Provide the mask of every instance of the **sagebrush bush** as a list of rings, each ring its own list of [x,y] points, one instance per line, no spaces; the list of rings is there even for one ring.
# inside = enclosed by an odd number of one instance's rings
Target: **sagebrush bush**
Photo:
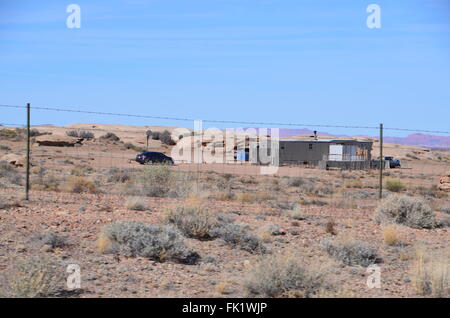
[[[391,195],[378,206],[375,211],[375,220],[380,223],[392,223],[403,224],[415,228],[433,228],[437,226],[437,222],[434,214],[431,208],[427,205],[425,201],[421,199],[402,195]]]
[[[84,130],[68,130],[67,132],[66,130],[66,135],[72,137],[88,139],[92,139],[94,138],[94,134],[92,132]]]
[[[316,292],[320,290],[324,287],[324,280],[323,273],[313,269],[305,264],[299,259],[277,255],[270,255],[261,259],[253,266],[248,269],[244,281],[244,286],[249,296],[276,297],[285,297],[295,293],[300,297],[310,297]]]
[[[360,241],[347,241],[329,240],[325,240],[321,242],[321,247],[330,255],[338,260],[342,261],[345,265],[354,266],[352,265],[368,266],[376,263],[380,261],[379,257],[375,249],[368,246],[364,243]]]
[[[248,252],[258,254],[262,254],[267,252],[266,248],[257,236],[247,232],[242,226],[235,224],[225,224],[219,227],[218,227],[211,231],[211,236],[220,238],[229,245],[233,247],[237,247]]]
[[[125,183],[132,179],[132,173],[129,169],[123,168],[112,168],[106,171],[107,181],[110,182],[121,183]]]
[[[386,179],[385,185],[386,189],[392,192],[399,192],[405,188],[405,186],[403,182],[399,179],[388,179],[387,181]]]
[[[100,137],[100,139],[114,141],[119,141],[120,139],[117,135],[111,132],[109,132],[104,135]]]
[[[146,166],[132,177],[132,182],[131,187],[127,187],[130,194],[154,197],[184,197],[192,192],[192,182],[189,180],[188,175],[180,172],[174,172],[166,165],[149,165],[151,166]]]
[[[112,247],[128,257],[134,257],[139,256],[162,262],[168,260],[174,261],[186,264],[195,264],[200,258],[196,252],[185,246],[182,235],[175,227],[171,226],[147,225],[140,222],[127,221],[125,222],[115,222],[105,227],[101,236],[110,240]]]
[[[174,140],[172,139],[171,134],[168,130],[164,130],[160,135],[159,137],[160,141],[164,144],[170,145],[174,145],[176,144]]]
[[[175,225],[185,236],[200,239],[207,239],[212,238],[211,231],[219,225],[217,216],[207,209],[201,206],[178,206],[167,209],[164,218],[166,223]]]
[[[7,275],[3,293],[6,297],[23,298],[49,297],[57,295],[63,288],[64,276],[64,268],[53,260],[49,258],[41,256],[33,256],[17,263],[12,271]]]
[[[48,232],[39,233],[34,236],[33,239],[38,241],[42,244],[48,245],[52,247],[53,248],[59,248],[63,247],[67,245],[67,237],[59,235],[51,231],[46,231]]]

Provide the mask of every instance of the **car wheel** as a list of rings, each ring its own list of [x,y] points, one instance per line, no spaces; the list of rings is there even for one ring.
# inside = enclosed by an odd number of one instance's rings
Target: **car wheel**
[[[149,159],[145,161],[144,164],[148,165],[152,165],[153,163],[153,161]]]

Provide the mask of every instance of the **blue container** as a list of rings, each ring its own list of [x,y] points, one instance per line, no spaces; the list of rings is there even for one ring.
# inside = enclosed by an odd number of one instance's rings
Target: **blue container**
[[[237,153],[237,161],[249,161],[249,153],[245,152],[241,152]]]

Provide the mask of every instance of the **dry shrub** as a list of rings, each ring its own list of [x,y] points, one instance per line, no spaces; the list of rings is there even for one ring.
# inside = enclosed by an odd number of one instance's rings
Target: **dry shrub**
[[[302,204],[296,204],[293,209],[293,210],[289,212],[289,217],[290,217],[296,220],[305,220],[306,218],[306,217],[303,212],[301,205]]]
[[[312,267],[307,265],[300,259],[289,256],[274,255],[270,255],[260,259],[254,266],[252,266],[248,269],[244,280],[244,286],[249,296],[274,297],[310,297],[324,287],[325,283],[323,271],[318,270]]]
[[[112,168],[106,171],[107,181],[110,182],[120,183],[124,183],[128,182],[131,178],[132,173],[131,173],[130,169],[120,168]]]
[[[211,236],[220,238],[229,245],[233,247],[237,247],[245,251],[252,253],[258,254],[262,254],[267,252],[266,247],[262,243],[259,238],[252,234],[247,232],[243,226],[235,224],[223,224],[211,231]]]
[[[220,191],[213,193],[211,196],[211,198],[222,201],[232,201],[236,199],[236,198],[235,194],[231,191]]]
[[[128,198],[125,204],[126,208],[130,210],[139,211],[143,211],[147,210],[147,202],[141,197],[130,197],[132,198]]]
[[[394,225],[388,225],[383,228],[383,239],[385,244],[389,246],[397,245],[400,241],[398,230],[396,226]]]
[[[423,247],[417,248],[414,262],[412,270],[412,281],[417,293],[421,295],[430,295],[434,297],[450,297],[450,255],[449,251],[438,254],[435,252],[429,252]]]
[[[99,236],[96,242],[97,249],[99,253],[104,254],[108,254],[113,253],[117,251],[117,248],[109,238],[107,234],[103,231],[99,234]]]
[[[91,167],[86,165],[76,165],[71,171],[71,175],[76,176],[86,176],[93,172],[95,170]]]
[[[63,268],[52,259],[41,256],[33,256],[17,263],[12,271],[7,275],[4,293],[6,297],[30,298],[41,297],[48,297],[55,296],[63,289],[64,273]]]
[[[48,245],[52,248],[60,248],[64,247],[68,245],[66,236],[62,236],[55,233],[51,231],[45,231],[47,232],[39,233],[37,234],[32,237],[32,240],[38,241],[42,244],[44,245]]]
[[[131,186],[127,186],[128,191],[132,194],[141,196],[158,197],[184,197],[192,192],[192,184],[185,174],[177,172],[173,172],[167,165],[151,165],[145,167],[133,176]]]
[[[356,179],[354,180],[348,181],[344,183],[345,188],[362,188],[363,186],[363,184],[361,180]]]
[[[142,256],[159,262],[170,260],[186,264],[195,264],[200,257],[197,253],[185,246],[181,233],[175,228],[171,226],[147,225],[140,222],[128,221],[116,222],[109,225],[104,228],[100,237],[105,236],[111,243],[113,250],[117,250],[126,256],[131,257]]]
[[[74,193],[97,193],[97,188],[92,180],[82,177],[72,176],[74,177],[70,177],[66,183],[65,187],[66,191]]]
[[[395,178],[386,180],[385,185],[386,189],[392,192],[399,192],[405,188],[405,186],[403,182],[399,179],[393,179]]]
[[[273,199],[273,195],[270,192],[266,191],[258,191],[260,192],[252,193],[241,193],[237,195],[236,199],[238,202],[245,203],[251,203],[265,201]]]
[[[211,232],[218,224],[217,216],[209,210],[199,205],[189,205],[185,205],[168,208],[164,216],[164,219],[167,224],[172,224],[178,228],[185,236],[200,239],[208,239],[212,238]]]
[[[333,235],[337,235],[337,230],[336,232],[335,226],[336,224],[334,220],[330,220],[326,222],[325,229],[326,233]]]
[[[431,208],[422,199],[410,197],[402,195],[391,195],[378,206],[375,211],[375,220],[380,223],[392,223],[403,224],[415,228],[433,228],[437,226],[437,222],[434,214]]]
[[[354,240],[346,239],[340,240],[325,240],[321,242],[321,247],[330,255],[336,259],[342,261],[346,265],[352,266],[356,265],[365,266],[365,267],[379,262],[380,260],[375,249],[368,246],[363,242]]]
[[[294,187],[298,187],[304,184],[305,182],[305,180],[303,178],[299,177],[289,177],[287,178],[283,178],[283,184],[287,186]]]
[[[220,281],[216,286],[216,288],[215,288],[218,293],[225,295],[232,293],[231,287],[233,286],[228,282],[224,281]]]
[[[272,236],[281,235],[285,233],[283,232],[281,232],[281,230],[279,226],[275,224],[267,224],[260,228],[258,232],[259,236],[263,242],[270,242]]]
[[[3,178],[7,181],[12,184],[19,185],[21,185],[22,181],[22,177],[12,165],[5,161],[0,161],[0,179]]]

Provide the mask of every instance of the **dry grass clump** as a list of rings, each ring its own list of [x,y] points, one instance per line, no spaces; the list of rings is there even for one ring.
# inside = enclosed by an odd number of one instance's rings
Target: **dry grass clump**
[[[296,204],[292,210],[292,211],[289,212],[289,217],[294,219],[297,220],[305,220],[306,218],[306,217],[303,212],[302,208],[300,204]]]
[[[383,228],[383,240],[386,245],[391,246],[397,245],[400,241],[398,230],[396,226],[394,225],[388,225]]]
[[[76,176],[86,176],[93,172],[95,170],[91,167],[86,165],[76,165],[71,171],[71,175]]]
[[[229,245],[233,247],[237,247],[245,251],[256,254],[262,254],[268,251],[262,243],[259,238],[252,234],[247,232],[244,227],[236,224],[224,224],[211,231],[211,236],[219,238]]]
[[[431,208],[422,199],[410,197],[402,195],[391,195],[378,206],[375,211],[375,220],[380,223],[392,223],[403,224],[415,228],[433,228],[437,226],[437,222],[434,214]]]
[[[279,226],[275,224],[267,224],[265,225],[259,229],[258,233],[263,242],[270,242],[272,236],[282,235],[286,233],[282,232],[280,226]]]
[[[116,222],[105,227],[99,237],[98,245],[99,249],[114,251],[118,251],[126,256],[131,257],[142,256],[159,262],[170,260],[186,264],[195,264],[200,257],[196,252],[185,246],[181,233],[175,228],[171,226],[147,225],[140,222],[128,221]]]
[[[2,292],[3,296],[8,297],[26,298],[47,297],[55,296],[63,289],[64,273],[63,268],[53,260],[49,258],[41,256],[33,256],[17,263],[12,271],[7,275],[5,285]]]
[[[424,247],[419,247],[416,251],[414,262],[412,269],[412,282],[418,294],[423,295],[430,295],[434,297],[450,297],[450,252],[448,251],[438,254],[435,252],[427,252]]]
[[[404,184],[400,179],[393,178],[391,179],[386,180],[385,185],[386,189],[392,192],[399,192],[404,189],[405,189],[405,185]]]
[[[211,231],[218,226],[218,221],[217,216],[208,209],[200,205],[194,206],[179,205],[168,209],[164,215],[164,219],[167,224],[172,224],[178,228],[185,236],[200,239],[208,239],[212,238]]]
[[[222,201],[232,201],[236,199],[236,195],[231,191],[217,191],[217,192],[212,193],[210,197],[217,200]]]
[[[96,186],[92,180],[88,179],[89,178],[73,176],[68,179],[65,185],[65,190],[69,192],[76,193],[97,193],[98,191]]]
[[[352,240],[325,240],[320,243],[322,248],[330,255],[336,259],[342,261],[346,265],[352,266],[356,265],[365,266],[365,267],[376,263],[380,261],[376,250],[368,246],[364,243],[360,241]]]
[[[325,282],[323,272],[314,269],[306,264],[300,259],[288,256],[270,255],[260,259],[255,265],[249,268],[244,279],[244,287],[249,296],[274,297],[311,297],[325,286]]]
[[[252,193],[240,193],[236,196],[236,200],[239,202],[244,203],[251,203],[265,201],[270,200],[274,197],[273,196],[270,192],[266,191],[258,191],[260,192]]]
[[[143,211],[147,210],[147,203],[144,198],[140,197],[131,197],[127,199],[125,205],[127,209],[137,211]]]
[[[362,188],[363,186],[363,182],[361,180],[357,179],[353,180],[344,182],[344,187],[347,188]]]

